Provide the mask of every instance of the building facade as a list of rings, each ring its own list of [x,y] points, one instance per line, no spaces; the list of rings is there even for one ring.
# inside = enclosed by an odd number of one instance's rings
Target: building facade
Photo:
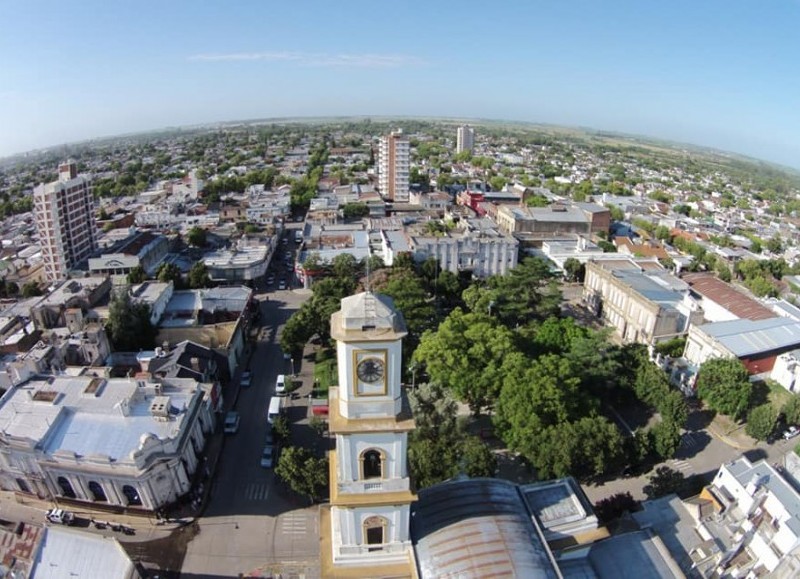
[[[60,165],[58,169],[58,180],[35,187],[33,198],[33,212],[41,244],[46,277],[50,282],[66,279],[70,270],[90,256],[97,248],[97,235],[90,181],[85,177],[77,175],[77,165],[73,162],[67,162]]]
[[[330,432],[335,436],[336,449],[330,452],[330,509],[324,512],[321,525],[323,537],[323,571],[325,576],[334,576],[337,568],[360,568],[365,576],[387,576],[387,566],[393,567],[391,576],[407,576],[414,561],[410,536],[410,506],[414,499],[407,464],[408,432],[414,429],[414,421],[401,383],[402,341],[407,332],[403,318],[389,298],[366,292],[343,299],[340,310],[331,317],[331,333],[337,344],[339,387],[330,389]]]
[[[190,490],[190,481],[199,464],[198,457],[204,446],[206,437],[214,428],[213,400],[218,398],[217,386],[186,379],[155,381],[125,378],[109,379],[89,375],[34,379],[14,387],[0,401],[0,419],[6,425],[0,438],[0,484],[3,489],[33,494],[49,500],[64,499],[129,507],[151,511],[172,503]]]
[[[464,125],[457,128],[457,140],[456,153],[460,153],[465,151],[472,152],[474,145],[474,129],[468,125]]]
[[[689,330],[690,323],[699,321],[703,315],[690,296],[687,285],[664,270],[644,272],[632,261],[620,260],[620,263],[590,261],[586,263],[583,299],[593,313],[613,327],[623,342],[649,345],[683,335]]]
[[[401,128],[381,138],[380,143],[378,172],[380,193],[384,199],[395,202],[405,203],[409,201],[410,146],[409,140],[404,136]]]

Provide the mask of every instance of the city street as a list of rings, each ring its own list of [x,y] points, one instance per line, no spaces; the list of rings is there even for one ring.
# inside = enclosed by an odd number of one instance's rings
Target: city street
[[[252,373],[252,384],[247,388],[241,388],[235,400],[226,400],[226,408],[231,406],[241,414],[239,433],[227,435],[214,479],[208,506],[198,522],[198,533],[188,546],[181,577],[234,577],[241,573],[250,576],[269,576],[276,573],[309,577],[319,576],[317,506],[309,507],[307,502],[282,487],[273,470],[262,467],[259,463],[267,430],[266,413],[278,374],[292,374],[292,361],[296,372],[302,371],[303,360],[285,360],[278,342],[281,330],[290,316],[311,294],[305,290],[268,292],[268,301],[262,301],[259,338],[250,359],[249,369]],[[288,397],[290,422],[306,416],[304,410],[292,411],[293,407],[306,404],[303,396]],[[294,428],[293,438],[307,430]]]

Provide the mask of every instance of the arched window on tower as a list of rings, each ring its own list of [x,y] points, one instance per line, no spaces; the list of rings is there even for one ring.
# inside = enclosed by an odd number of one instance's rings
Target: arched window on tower
[[[361,463],[362,479],[383,478],[383,468],[384,456],[381,451],[374,449],[370,449],[363,452],[361,456]]]
[[[95,481],[90,481],[88,484],[88,490],[92,493],[94,501],[107,502],[107,497],[105,491],[99,483]]]
[[[387,540],[388,522],[386,518],[379,516],[372,516],[365,519],[363,523],[363,534],[364,542],[368,547],[368,551],[378,551],[382,549]]]
[[[76,494],[72,485],[70,481],[64,476],[60,476],[57,480],[57,483],[61,490],[61,495],[68,498],[76,498]]]

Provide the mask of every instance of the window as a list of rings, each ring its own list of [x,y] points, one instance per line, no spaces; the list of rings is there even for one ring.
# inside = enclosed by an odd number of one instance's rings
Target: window
[[[142,502],[138,492],[135,488],[129,485],[125,485],[121,488],[123,493],[127,499],[129,505],[142,505]]]
[[[57,483],[61,490],[62,496],[69,498],[76,498],[76,494],[70,482],[67,478],[61,476],[57,478]]]
[[[88,484],[88,488],[92,495],[94,501],[107,502],[107,498],[105,493],[102,487],[98,482],[94,481],[90,481]]]
[[[381,550],[386,541],[386,532],[388,525],[387,519],[379,516],[373,516],[365,519],[363,524],[364,538],[365,544],[369,546],[368,551],[376,551]]]
[[[382,466],[383,462],[383,457],[381,452],[375,449],[371,449],[364,452],[361,457],[362,469],[362,479],[383,478]]]

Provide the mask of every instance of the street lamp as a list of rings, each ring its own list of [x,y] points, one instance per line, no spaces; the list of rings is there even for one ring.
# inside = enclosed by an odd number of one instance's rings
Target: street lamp
[[[293,356],[290,360],[291,366],[291,374],[294,375],[295,373],[294,361]]]

